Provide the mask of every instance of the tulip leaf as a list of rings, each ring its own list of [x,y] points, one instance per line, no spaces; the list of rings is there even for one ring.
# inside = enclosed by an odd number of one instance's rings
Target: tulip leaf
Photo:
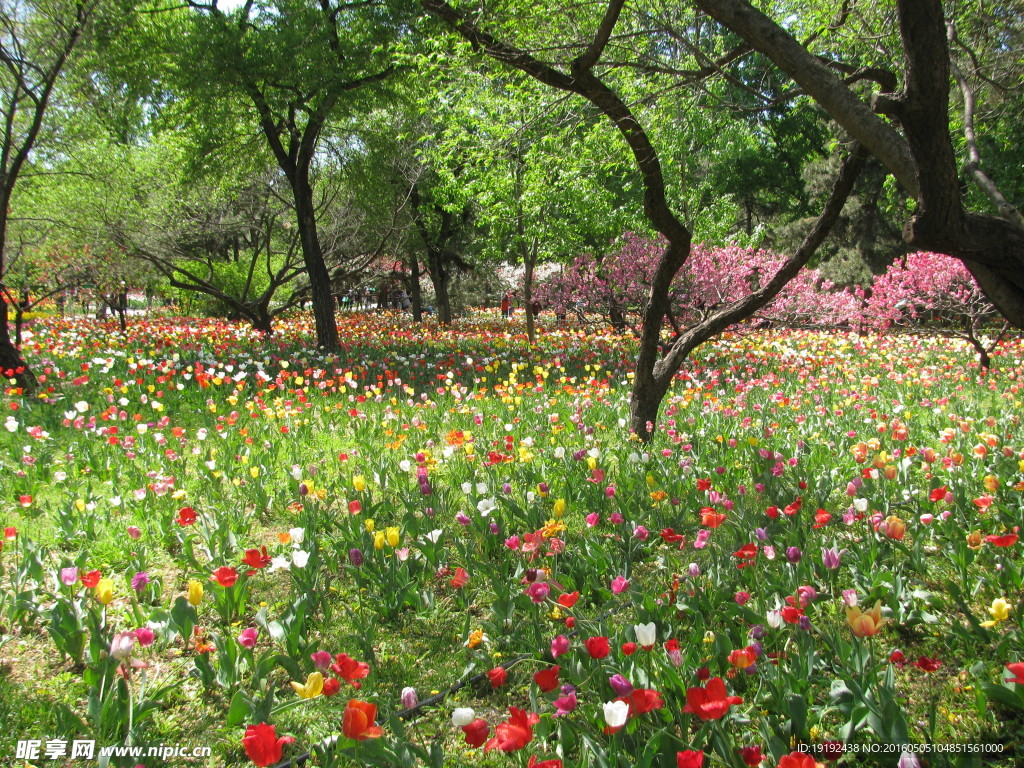
[[[238,727],[245,723],[248,717],[250,710],[250,706],[244,693],[239,690],[233,696],[227,712],[225,723],[226,727]]]

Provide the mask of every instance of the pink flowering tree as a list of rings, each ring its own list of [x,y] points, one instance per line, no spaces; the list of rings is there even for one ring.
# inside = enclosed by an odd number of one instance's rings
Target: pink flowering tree
[[[858,291],[862,302],[861,321],[865,327],[881,331],[896,327],[925,329],[950,334],[967,340],[978,353],[980,368],[990,368],[990,355],[1008,330],[1008,324],[1004,322],[995,307],[985,296],[961,261],[939,253],[916,252],[896,261],[884,274],[877,277],[868,291]],[[983,327],[996,325],[998,329],[992,337],[984,338],[980,333]]]
[[[665,247],[664,239],[626,233],[613,251],[599,262],[591,253],[580,256],[560,273],[552,276],[538,288],[542,301],[560,313],[584,310],[604,314],[618,329],[633,328],[642,318],[652,278]],[[703,321],[721,307],[740,301],[767,284],[786,262],[785,258],[767,250],[699,244],[692,247],[690,255],[671,283],[667,320],[677,335],[683,326]],[[834,326],[854,320],[859,314],[859,298],[852,293],[837,289],[815,270],[804,268],[767,303],[755,311],[754,318],[791,325],[817,325]]]

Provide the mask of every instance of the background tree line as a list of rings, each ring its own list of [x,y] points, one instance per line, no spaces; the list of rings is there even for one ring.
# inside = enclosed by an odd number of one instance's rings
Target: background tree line
[[[946,253],[960,260],[1010,324],[1024,323],[1024,224],[1016,207],[1021,197],[1021,7],[1016,3],[769,3],[755,7],[743,0],[585,4],[574,2],[451,5],[441,0],[272,0],[241,3],[1,0],[0,93],[4,126],[0,173],[0,367],[32,386],[6,321],[49,293],[82,286],[117,307],[122,286],[206,295],[206,308],[272,331],[274,317],[300,303],[312,304],[317,345],[329,351],[340,343],[333,317],[338,292],[360,290],[384,275],[404,289],[419,320],[427,284],[440,321],[452,321],[452,282],[513,262],[526,268],[521,297],[532,336],[535,267],[590,255],[599,271],[626,231],[660,236],[634,325],[641,340],[632,429],[643,436],[674,373],[701,341],[766,305],[805,264],[836,287],[861,285],[913,250]],[[789,256],[775,277],[682,322],[674,322],[672,285],[697,243],[769,248]]]

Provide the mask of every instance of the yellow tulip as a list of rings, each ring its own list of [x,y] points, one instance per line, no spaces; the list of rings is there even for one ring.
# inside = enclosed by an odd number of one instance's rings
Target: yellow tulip
[[[374,548],[378,550],[383,549],[385,543],[386,537],[385,533],[382,531],[377,531],[374,535]]]
[[[988,610],[993,619],[981,623],[982,626],[989,627],[995,626],[998,622],[1007,620],[1012,606],[1003,598],[995,598]]]
[[[989,474],[984,477],[983,483],[986,490],[991,493],[996,492],[999,488],[999,480],[996,476]]]
[[[187,589],[187,601],[193,606],[198,606],[203,599],[204,589],[203,584],[199,581],[194,579],[189,581]]]
[[[323,674],[318,671],[310,673],[305,684],[302,684],[292,681],[291,685],[300,698],[309,699],[314,698],[322,693],[324,684]]]
[[[101,578],[98,582],[95,588],[95,595],[97,599],[101,604],[106,605],[110,603],[113,599],[113,591],[114,583],[111,579]]]
[[[561,518],[564,514],[566,509],[566,502],[564,498],[559,498],[554,502],[553,509],[553,516],[557,519]]]
[[[400,529],[397,527],[388,527],[385,532],[386,542],[390,547],[397,547],[400,540]]]
[[[364,527],[368,533],[373,533],[375,527],[373,519],[366,519],[364,522]]]
[[[356,492],[363,492],[366,487],[366,481],[364,475],[358,475],[353,477],[353,486]]]

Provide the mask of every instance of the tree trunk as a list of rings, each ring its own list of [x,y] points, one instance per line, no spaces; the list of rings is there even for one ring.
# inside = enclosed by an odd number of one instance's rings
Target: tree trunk
[[[658,384],[652,375],[641,375],[638,370],[630,396],[629,407],[630,415],[629,428],[631,433],[636,434],[645,444],[652,439],[662,401],[667,391],[666,387]]]
[[[524,306],[528,341],[531,346],[536,345],[536,335],[535,320],[533,308],[533,281],[537,252],[538,242],[535,236],[531,247],[524,254],[525,269],[524,278]]]
[[[414,322],[420,323],[423,321],[422,292],[420,284],[420,272],[418,258],[414,252],[410,254],[410,274],[407,282],[408,290],[412,307],[412,314]]]
[[[315,324],[317,346],[326,351],[336,351],[341,348],[334,312],[334,300],[331,289],[330,275],[325,262],[317,228],[312,187],[309,182],[308,162],[299,165],[290,179],[296,208],[297,223],[303,257],[311,289],[311,298]]]
[[[273,319],[267,307],[261,306],[255,312],[251,320],[252,325],[254,329],[263,333],[268,336],[273,334]]]
[[[9,308],[1,290],[0,292],[0,377],[6,378],[14,378],[16,385],[28,394],[35,391],[37,383],[34,375],[20,355],[17,348],[10,338],[8,325],[9,317]]]
[[[117,295],[117,312],[119,319],[120,331],[124,334],[127,330],[127,317],[128,297],[126,292],[123,292]]]
[[[442,253],[433,249],[428,255],[428,273],[435,292],[437,305],[436,310],[438,321],[444,325],[451,325],[452,317],[448,287],[448,274]]]

